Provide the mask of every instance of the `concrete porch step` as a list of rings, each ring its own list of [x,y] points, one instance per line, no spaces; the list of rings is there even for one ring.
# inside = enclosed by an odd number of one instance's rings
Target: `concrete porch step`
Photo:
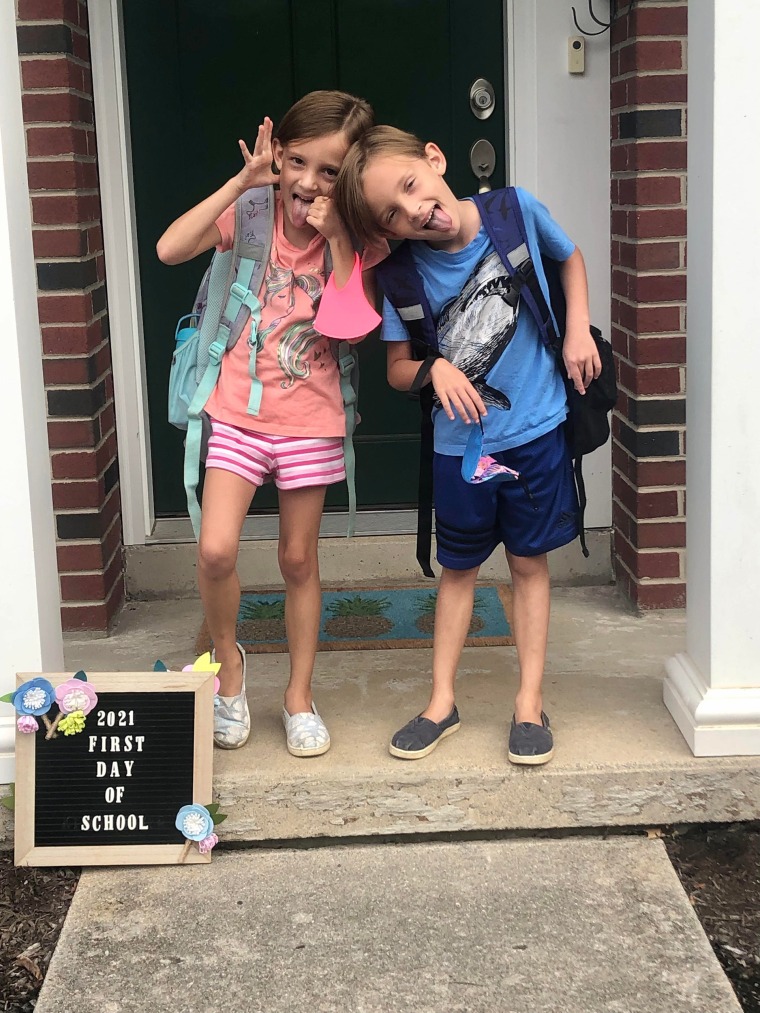
[[[465,648],[458,683],[458,702],[463,728],[426,759],[409,763],[392,758],[387,751],[389,736],[426,703],[431,661],[430,649],[318,653],[314,683],[315,697],[334,743],[327,755],[311,759],[293,759],[286,750],[281,719],[282,693],[289,673],[287,655],[249,655],[249,700],[253,716],[252,740],[238,752],[215,751],[215,792],[229,818],[223,826],[225,839],[238,842],[268,840],[463,831],[645,825],[756,818],[760,805],[760,758],[694,759],[662,702],[663,660],[683,648],[685,616],[674,611],[634,615],[611,587],[555,588],[544,701],[555,731],[556,758],[544,768],[515,768],[507,762],[506,735],[516,683],[516,648]],[[198,600],[128,604],[112,637],[67,639],[67,665],[72,671],[145,670],[159,657],[172,669],[190,662],[201,613]]]

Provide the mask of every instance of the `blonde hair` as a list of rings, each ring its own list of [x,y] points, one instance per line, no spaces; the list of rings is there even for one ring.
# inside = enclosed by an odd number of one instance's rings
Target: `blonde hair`
[[[345,134],[349,144],[353,143],[374,124],[374,112],[370,104],[363,99],[338,90],[318,90],[309,93],[296,102],[285,114],[273,136],[284,145],[300,140],[307,140],[340,132]]]
[[[364,243],[371,243],[384,233],[366,203],[363,191],[363,176],[371,161],[379,156],[418,159],[426,157],[425,144],[417,136],[388,125],[380,125],[367,130],[349,149],[336,180],[333,192],[341,216],[358,239]]]

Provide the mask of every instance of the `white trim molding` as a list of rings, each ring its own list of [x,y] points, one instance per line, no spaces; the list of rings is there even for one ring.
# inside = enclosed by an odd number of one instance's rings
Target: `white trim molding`
[[[147,390],[140,291],[125,62],[120,0],[104,0],[88,8],[101,201],[108,290],[108,305],[115,397],[123,534],[125,545],[144,544],[153,529],[154,517]]]
[[[507,28],[507,43],[505,57],[507,68],[508,147],[509,184],[522,186],[534,193],[539,193],[538,152],[539,148],[538,125],[538,88],[536,22],[535,4],[516,3],[516,0],[506,0],[505,17]]]
[[[688,654],[680,653],[666,661],[666,676],[663,687],[663,699],[674,720],[695,756],[725,756],[760,755],[760,688],[709,688]]]
[[[6,417],[12,421],[3,448],[5,480],[0,507],[0,640],[3,649],[0,664],[0,696],[16,689],[16,672],[62,671],[63,652],[49,451],[30,207],[14,4],[0,4],[0,303],[3,307],[3,405]],[[0,705],[0,784],[14,780],[15,712],[6,702]]]
[[[757,260],[754,245],[760,226],[760,195],[756,180],[760,151],[760,106],[745,99],[760,90],[760,70],[754,42],[760,32],[760,5],[726,16],[716,0],[704,0],[689,9],[688,84],[689,125],[687,230],[689,254],[687,273],[688,301],[687,493],[687,555],[688,559],[687,652],[667,661],[663,699],[695,755],[760,755],[760,628],[757,621],[757,603],[760,598],[760,530],[757,523],[760,486],[756,447],[757,383],[754,371],[740,366],[756,361],[756,311],[751,294],[757,286]],[[736,158],[736,138],[741,138],[741,158]],[[733,292],[749,293],[748,298],[732,299]]]

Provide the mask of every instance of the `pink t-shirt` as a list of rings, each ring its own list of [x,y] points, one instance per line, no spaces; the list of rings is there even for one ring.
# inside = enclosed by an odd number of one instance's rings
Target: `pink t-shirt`
[[[341,437],[345,435],[345,419],[337,365],[329,340],[315,331],[313,303],[325,287],[324,266],[325,239],[318,233],[305,250],[293,246],[284,236],[282,201],[276,191],[275,218],[270,260],[258,296],[261,306],[256,373],[262,383],[263,391],[259,414],[254,416],[247,413],[251,384],[249,375],[250,323],[246,326],[234,348],[223,357],[219,381],[205,409],[212,418],[245,429],[272,435],[322,437]],[[220,251],[230,250],[234,236],[234,204],[216,222],[221,235]],[[381,260],[385,252],[372,250],[365,255],[363,265],[366,269]]]

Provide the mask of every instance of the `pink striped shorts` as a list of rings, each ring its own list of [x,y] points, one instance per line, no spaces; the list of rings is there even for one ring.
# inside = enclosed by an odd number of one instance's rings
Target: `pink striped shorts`
[[[212,434],[209,440],[206,467],[230,471],[259,488],[270,475],[279,489],[293,489],[311,486],[324,486],[338,483],[346,478],[342,438],[305,438],[289,436],[272,436],[249,431],[212,419]]]

